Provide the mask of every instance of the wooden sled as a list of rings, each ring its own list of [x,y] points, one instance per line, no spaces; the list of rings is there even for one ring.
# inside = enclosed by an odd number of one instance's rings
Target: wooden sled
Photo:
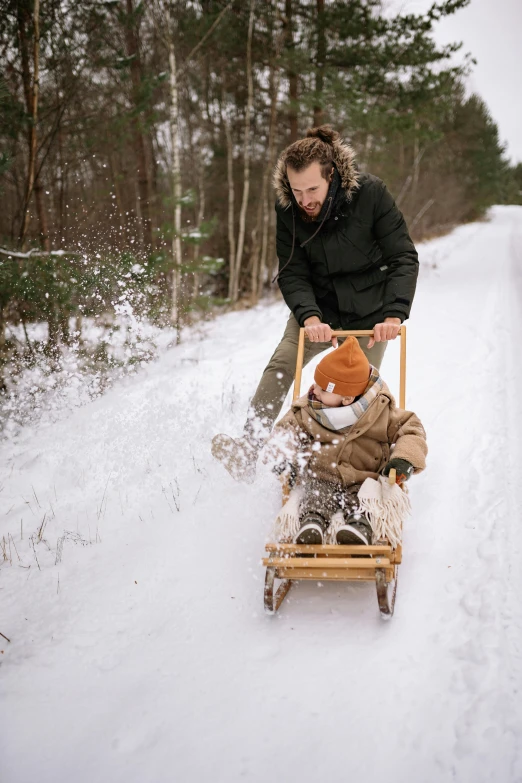
[[[325,581],[356,581],[375,582],[380,613],[383,618],[388,619],[393,615],[397,588],[398,568],[402,558],[402,547],[393,548],[386,540],[370,546],[358,545],[301,545],[289,543],[266,543],[267,556],[262,561],[266,569],[264,593],[264,607],[267,612],[276,613],[293,583],[300,580]],[[406,341],[406,326],[400,328],[400,384],[399,405],[405,409]],[[293,401],[299,399],[304,351],[305,330],[301,327],[298,348],[293,397]],[[336,331],[331,334],[338,336],[373,336],[373,330],[353,331]],[[283,503],[288,498],[290,487],[283,485]],[[390,470],[389,483],[396,483],[396,471]]]

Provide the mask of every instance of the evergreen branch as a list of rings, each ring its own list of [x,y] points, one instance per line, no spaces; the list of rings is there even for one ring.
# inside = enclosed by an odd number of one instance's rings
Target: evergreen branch
[[[229,10],[232,5],[232,0],[222,9],[222,10],[216,19],[207,32],[203,37],[187,56],[185,63],[183,67],[179,69],[178,73],[178,77],[184,74],[188,67],[188,64],[195,54],[201,47],[216,28],[219,24],[221,20],[225,13]]]

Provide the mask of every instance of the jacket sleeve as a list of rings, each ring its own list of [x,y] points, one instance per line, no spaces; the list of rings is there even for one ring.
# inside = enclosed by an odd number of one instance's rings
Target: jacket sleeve
[[[300,246],[295,233],[293,242],[292,232],[276,207],[277,216],[276,237],[276,245],[279,262],[279,270],[278,283],[285,302],[293,313],[300,326],[303,326],[304,322],[308,317],[316,315],[322,320],[322,313],[316,301],[311,279],[310,266],[306,253]]]
[[[384,304],[384,317],[399,317],[402,321],[409,317],[411,306],[415,292],[418,270],[418,255],[410,236],[403,216],[390,193],[382,181],[378,180],[380,187],[380,197],[377,196],[374,214],[373,232],[382,254],[382,259],[389,267]]]
[[[417,474],[426,468],[427,445],[426,434],[424,428],[418,417],[413,412],[403,410],[394,406],[390,410],[390,419],[388,427],[388,442],[393,445],[391,457],[405,459],[413,465]]]

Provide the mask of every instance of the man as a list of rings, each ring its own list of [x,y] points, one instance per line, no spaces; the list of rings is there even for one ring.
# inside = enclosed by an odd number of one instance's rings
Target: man
[[[258,453],[269,435],[293,380],[296,362],[299,328],[304,326],[306,334],[304,364],[336,342],[331,330],[374,329],[374,337],[358,339],[370,363],[379,370],[388,340],[396,338],[402,322],[409,316],[418,274],[418,257],[403,217],[383,182],[373,175],[360,173],[355,164],[353,151],[329,125],[308,130],[306,138],[293,143],[281,154],[274,172],[277,221],[278,284],[291,313],[282,339],[266,367],[251,403],[243,437],[238,439],[218,434],[212,441],[212,453],[237,480],[253,482]]]

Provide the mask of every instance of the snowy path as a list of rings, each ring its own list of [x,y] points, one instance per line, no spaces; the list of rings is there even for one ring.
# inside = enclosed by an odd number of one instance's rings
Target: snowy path
[[[389,624],[381,622],[372,585],[303,583],[294,588],[276,617],[265,616],[262,609],[262,546],[280,502],[278,483],[263,466],[253,488],[235,484],[209,456],[209,440],[216,431],[239,432],[248,399],[285,323],[283,304],[225,316],[209,327],[207,339],[183,343],[144,371],[52,427],[23,431],[15,443],[5,444],[1,460],[0,533],[11,546],[12,563],[1,567],[1,631],[12,639],[1,643],[0,777],[3,783],[63,782],[144,783],[247,781],[389,781],[522,782],[522,712],[518,692],[522,680],[521,459],[522,416],[519,335],[522,324],[522,207],[493,209],[491,221],[469,225],[422,247],[423,266],[409,334],[407,399],[426,425],[430,450],[427,471],[411,483],[414,514],[407,527],[395,616]],[[390,347],[383,368],[384,378],[397,390],[398,347]]]

